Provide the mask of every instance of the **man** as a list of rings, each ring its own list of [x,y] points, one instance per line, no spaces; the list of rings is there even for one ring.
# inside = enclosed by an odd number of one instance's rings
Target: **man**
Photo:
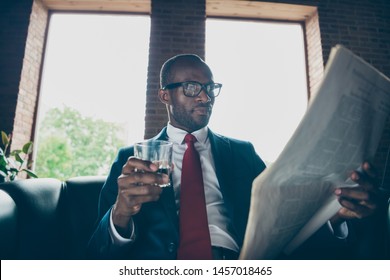
[[[181,175],[183,157],[188,145],[184,141],[188,132],[196,137],[195,147],[200,157],[207,210],[208,229],[212,250],[212,259],[237,259],[242,245],[248,217],[252,182],[265,168],[265,164],[256,153],[251,143],[228,138],[214,133],[207,127],[215,100],[221,88],[220,84],[214,83],[212,72],[206,63],[196,55],[178,55],[166,61],[161,70],[159,98],[166,106],[170,123],[154,139],[168,140],[174,143],[173,159],[174,167],[171,178],[164,174],[158,173],[156,165],[133,157],[133,147],[128,147],[120,150],[101,193],[99,208],[99,224],[89,243],[90,258],[115,259],[177,259],[181,247],[179,229],[180,206]],[[361,186],[353,190],[340,188],[335,189],[343,208],[322,230],[327,233],[320,240],[347,240],[350,234],[344,220],[354,218],[362,218],[371,215],[377,206],[373,197],[370,166],[365,164],[361,173],[355,172],[351,175],[352,179],[358,182]],[[158,185],[167,183],[171,179],[172,187],[160,188]],[[343,252],[347,250],[344,245]],[[333,258],[341,258],[337,255]]]

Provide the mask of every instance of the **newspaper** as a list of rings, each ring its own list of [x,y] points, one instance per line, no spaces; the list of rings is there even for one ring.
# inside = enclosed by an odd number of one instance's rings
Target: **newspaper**
[[[249,218],[240,259],[274,259],[282,252],[290,254],[318,229],[328,221],[341,207],[333,193],[335,187],[346,186],[355,186],[352,181],[348,180],[350,171],[357,169],[364,160],[373,159],[384,129],[390,110],[390,80],[367,63],[342,46],[338,45],[332,48],[329,60],[325,69],[324,78],[315,96],[311,100],[306,113],[290,140],[274,164],[268,168],[254,180]]]

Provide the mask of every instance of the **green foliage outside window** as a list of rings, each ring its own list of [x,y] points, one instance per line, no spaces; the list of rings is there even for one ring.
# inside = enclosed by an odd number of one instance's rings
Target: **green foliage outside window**
[[[47,112],[40,126],[38,142],[38,150],[35,171],[42,177],[48,177],[63,180],[76,176],[97,175],[106,175],[113,160],[119,148],[125,144],[124,140],[120,138],[120,126],[117,124],[82,116],[78,111],[68,107],[62,108],[53,108]]]

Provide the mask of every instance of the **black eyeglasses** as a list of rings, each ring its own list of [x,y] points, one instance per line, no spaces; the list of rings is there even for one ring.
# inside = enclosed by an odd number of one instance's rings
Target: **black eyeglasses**
[[[194,81],[188,81],[184,82],[168,84],[162,88],[164,90],[171,89],[179,87],[183,87],[183,92],[185,96],[190,97],[195,97],[199,95],[201,93],[202,89],[204,89],[206,93],[210,98],[214,98],[218,96],[220,92],[222,85],[223,84],[217,83],[201,84],[201,83]]]

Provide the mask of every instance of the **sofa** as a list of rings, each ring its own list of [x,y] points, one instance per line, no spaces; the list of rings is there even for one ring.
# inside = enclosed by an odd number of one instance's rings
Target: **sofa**
[[[59,260],[69,259],[73,260],[86,259],[86,247],[96,225],[99,195],[106,177],[86,176],[73,178],[63,182],[56,179],[45,178],[22,180],[0,184],[0,259],[31,259],[38,260],[42,259]],[[387,231],[387,237],[383,244],[388,253],[386,259],[390,259],[390,207],[387,208],[387,216],[383,230]]]
[[[63,182],[59,180],[46,178],[20,180],[0,184],[0,259],[33,259],[38,260],[43,259],[60,260],[73,259],[86,259],[86,247],[89,239],[95,227],[97,216],[98,201],[100,191],[106,178],[98,176],[72,178]]]

